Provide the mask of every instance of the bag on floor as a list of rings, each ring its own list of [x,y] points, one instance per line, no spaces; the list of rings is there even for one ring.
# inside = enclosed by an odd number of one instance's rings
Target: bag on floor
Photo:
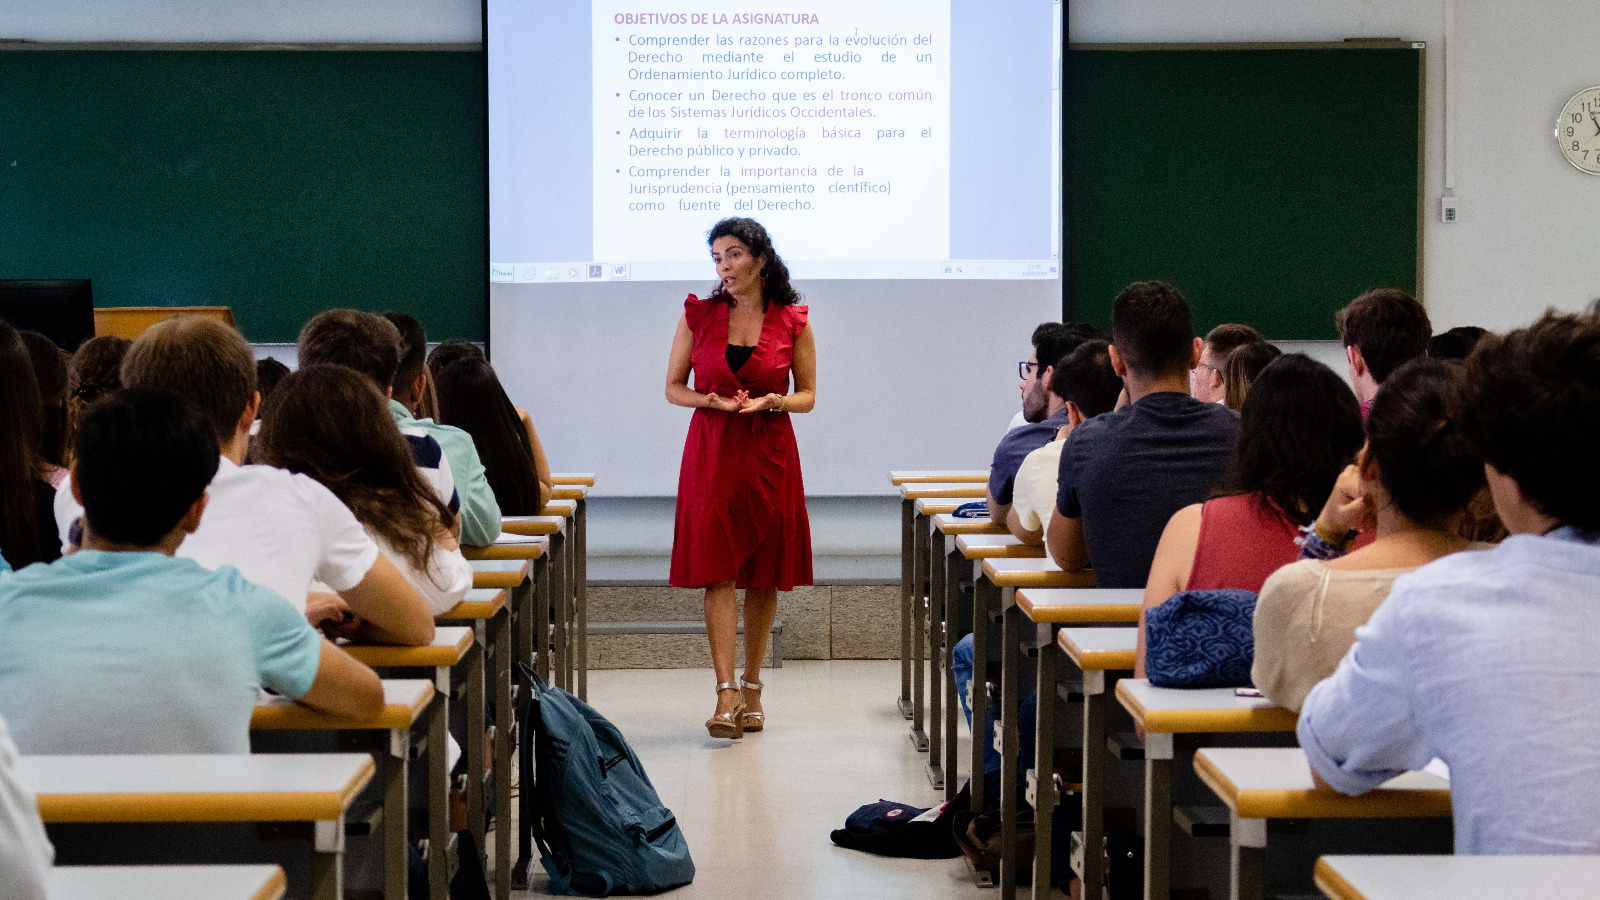
[[[1181,591],[1145,613],[1146,673],[1150,684],[1157,687],[1192,688],[1241,687],[1250,685],[1253,660],[1253,615],[1257,600],[1257,593],[1236,589]]]
[[[530,826],[541,853],[541,864],[550,877],[550,893],[592,896],[654,893],[692,882],[695,871],[688,847],[672,812],[663,805],[639,761],[618,729],[590,706],[565,691],[548,686],[524,664],[519,664],[527,684],[532,685],[532,709],[529,720],[533,729],[536,782],[521,789],[532,792]]]
[[[928,810],[890,801],[881,801],[860,807],[848,817],[844,828],[832,831],[831,840],[838,846],[889,857],[928,859],[953,858],[961,854],[954,840],[950,819],[957,804],[951,802]]]
[[[973,868],[990,873],[991,877],[998,881],[1002,858],[1001,845],[1001,817],[997,811],[976,814],[967,809],[961,809],[954,814],[951,821],[953,837],[961,853]],[[1019,819],[1016,829],[1017,838],[1014,859],[1017,869],[1017,884],[1031,885],[1035,839],[1034,821]]]

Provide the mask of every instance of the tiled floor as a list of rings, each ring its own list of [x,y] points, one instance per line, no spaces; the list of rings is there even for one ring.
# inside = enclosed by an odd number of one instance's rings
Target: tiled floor
[[[674,809],[698,867],[696,882],[667,896],[678,898],[783,898],[873,900],[880,898],[993,898],[993,893],[976,889],[961,860],[888,860],[832,846],[828,836],[857,806],[883,798],[929,807],[943,801],[923,773],[927,755],[914,751],[907,736],[909,724],[895,708],[900,672],[897,661],[797,661],[765,674],[768,729],[736,743],[709,739],[702,724],[714,706],[713,677],[709,670],[607,670],[590,672],[590,700],[628,736],[667,806]],[[543,895],[543,873],[536,868],[535,880],[527,896]]]

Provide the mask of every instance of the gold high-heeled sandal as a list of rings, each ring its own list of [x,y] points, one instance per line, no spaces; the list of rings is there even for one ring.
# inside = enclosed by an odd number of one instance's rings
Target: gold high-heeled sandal
[[[743,722],[746,706],[743,700],[743,695],[741,690],[738,704],[732,711],[713,715],[705,724],[711,737],[725,739],[741,739],[745,730]],[[715,691],[732,690],[740,691],[740,687],[736,682],[717,683]]]
[[[754,711],[752,712],[744,712],[742,716],[742,726],[744,732],[761,732],[764,728],[764,711]],[[749,690],[759,694],[765,686],[761,683],[751,683],[742,678],[738,681],[742,691]]]

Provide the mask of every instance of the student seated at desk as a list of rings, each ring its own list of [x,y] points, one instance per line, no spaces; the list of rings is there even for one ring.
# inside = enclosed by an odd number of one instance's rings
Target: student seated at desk
[[[1258,592],[1275,570],[1299,558],[1301,526],[1308,525],[1362,444],[1362,425],[1357,401],[1348,386],[1332,369],[1302,354],[1289,354],[1265,367],[1243,407],[1238,454],[1218,497],[1180,509],[1167,523],[1158,546],[1145,590],[1144,610],[1150,610],[1181,591],[1234,589]],[[1135,675],[1145,677],[1145,632],[1141,620]]]
[[[290,375],[279,384],[264,408],[257,449],[261,462],[316,479],[336,495],[355,515],[388,558],[423,597],[434,616],[445,612],[461,601],[472,586],[473,572],[451,531],[453,516],[418,474],[401,433],[385,407],[385,399],[361,374],[340,365],[313,365]]]
[[[1379,386],[1402,364],[1426,354],[1431,334],[1431,325],[1424,307],[1410,295],[1397,289],[1386,288],[1367,291],[1337,313],[1336,324],[1346,350],[1350,379],[1364,415],[1369,414]]]
[[[54,851],[45,832],[33,794],[17,782],[15,772],[18,754],[4,719],[0,719],[0,896],[9,900],[46,900],[49,875],[53,863]]]
[[[28,754],[159,753],[249,753],[249,723],[262,686],[334,715],[371,717],[383,709],[382,688],[375,674],[324,639],[287,600],[225,566],[213,571],[173,554],[200,525],[220,456],[214,431],[203,414],[175,393],[131,387],[93,408],[80,427],[70,488],[85,507],[84,549],[53,563],[37,565],[0,579],[0,713],[14,730],[17,745]]]
[[[1082,424],[1066,440],[1061,454],[1056,508],[1052,511],[1046,544],[1051,557],[1064,571],[1077,572],[1092,566],[1097,588],[1144,588],[1163,527],[1179,509],[1205,500],[1215,488],[1235,453],[1240,425],[1238,415],[1216,404],[1200,402],[1189,395],[1189,372],[1199,361],[1202,341],[1194,336],[1191,309],[1178,290],[1158,282],[1140,282],[1127,287],[1114,301],[1111,358],[1116,372],[1124,380],[1130,404]]]
[[[301,368],[325,364],[343,365],[365,375],[388,398],[392,399],[394,378],[399,368],[402,339],[397,328],[382,316],[350,309],[335,309],[316,315],[302,328],[297,343],[298,364]],[[401,426],[401,430],[419,472],[456,517],[455,532],[460,532],[461,499],[455,484],[451,461],[435,438],[417,425]]]
[[[1042,342],[1067,340],[1075,343],[1103,336],[1091,324],[1072,322],[1065,323],[1045,322],[1038,325],[1032,333],[1030,341],[1036,352],[1030,361],[1034,363],[1038,362],[1037,349]],[[1040,370],[1035,366],[1025,370],[1029,373],[1024,376],[1024,408],[1016,413],[1008,424],[1007,432],[1030,423],[1026,403],[1027,390],[1026,385],[1029,380],[1038,376]]]
[[[1399,368],[1379,390],[1366,423],[1367,442],[1354,465],[1343,474],[1305,539],[1305,558],[1275,571],[1261,589],[1254,617],[1254,682],[1268,700],[1296,711],[1313,686],[1332,673],[1356,637],[1357,630],[1388,597],[1398,578],[1448,554],[1486,545],[1471,545],[1458,534],[1465,509],[1484,482],[1481,461],[1469,448],[1447,408],[1456,372],[1453,364],[1420,358]],[[1355,530],[1364,521],[1372,523],[1373,542],[1344,556]]]
[[[1282,355],[1282,351],[1274,345],[1263,341],[1246,345],[1229,355],[1221,374],[1224,386],[1223,406],[1239,412],[1242,408],[1254,381],[1267,366]]]
[[[426,360],[426,336],[421,322],[407,313],[387,312],[381,315],[395,326],[401,337],[398,366],[393,377],[389,408],[400,428],[416,428],[435,438],[448,458],[461,502],[461,541],[467,545],[482,546],[493,544],[501,532],[501,510],[472,435],[460,428],[429,417],[423,409],[436,405]]]
[[[103,335],[86,340],[72,355],[68,364],[68,396],[66,449],[69,465],[77,428],[89,408],[97,401],[121,389],[120,366],[132,342],[128,338],[112,335]]]
[[[1023,542],[1035,546],[1044,546],[1045,529],[1055,505],[1060,456],[1064,441],[1074,428],[1091,418],[1112,411],[1124,385],[1111,365],[1107,340],[1086,340],[1052,366],[1049,390],[1062,404],[1069,420],[1052,441],[1028,454],[1016,472],[1012,506],[1004,522],[1011,534]]]
[[[1028,454],[1054,440],[1060,430],[1071,424],[1064,401],[1050,387],[1055,364],[1086,340],[1066,328],[1045,331],[1038,339],[1028,360],[1019,364],[1023,409],[1026,424],[1011,429],[1003,437],[994,451],[985,495],[991,521],[998,524],[1005,522],[1012,502],[1017,471]]]
[[[53,539],[49,511],[52,488],[45,478],[47,464],[42,457],[43,411],[29,353],[19,333],[9,324],[0,319],[0,422],[5,424],[0,430],[0,550],[17,569],[35,562],[55,560],[61,551]]]
[[[1419,769],[1436,756],[1449,765],[1457,854],[1600,854],[1600,650],[1600,480],[1589,430],[1577,424],[1600,420],[1600,316],[1593,307],[1581,316],[1548,312],[1530,327],[1484,339],[1468,357],[1452,403],[1451,425],[1482,460],[1495,507],[1511,535],[1494,550],[1449,555],[1399,579],[1334,674],[1311,692],[1301,712],[1297,734],[1318,780],[1346,794],[1362,794],[1401,771]]]
[[[317,624],[342,617],[346,608],[361,617],[363,640],[420,646],[433,640],[433,618],[425,604],[337,498],[314,480],[267,466],[243,464],[259,402],[252,348],[234,328],[211,319],[183,315],[155,324],[134,342],[123,360],[122,379],[126,385],[170,390],[195,402],[211,424],[223,454],[209,489],[208,513],[196,532],[184,539],[177,553],[210,569],[231,564],[249,580],[286,598]],[[69,480],[55,495],[55,519],[64,547],[78,543],[72,536],[82,514]],[[307,604],[312,580],[331,586],[343,602]]]
[[[1237,350],[1253,344],[1265,343],[1260,332],[1248,325],[1230,323],[1216,326],[1205,336],[1199,360],[1190,371],[1190,393],[1195,399],[1209,403],[1224,403],[1226,396],[1226,383],[1224,374],[1227,362]]]
[[[540,515],[552,497],[553,489],[548,461],[528,413],[515,407],[490,364],[480,356],[468,356],[440,368],[434,378],[441,419],[470,433],[483,461],[488,480],[506,515]]]
[[[42,413],[40,447],[40,457],[43,463],[44,477],[53,489],[59,485],[66,475],[66,459],[65,444],[67,433],[68,355],[48,337],[36,331],[24,330],[20,334],[29,354],[40,396]]]

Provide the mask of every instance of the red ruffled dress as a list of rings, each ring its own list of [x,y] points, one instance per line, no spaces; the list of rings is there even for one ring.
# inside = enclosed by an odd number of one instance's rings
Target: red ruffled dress
[[[739,588],[788,590],[813,583],[811,541],[798,450],[789,414],[771,411],[747,414],[701,409],[694,410],[680,469],[670,583],[679,588],[701,588],[732,579]],[[744,389],[753,397],[789,393],[794,347],[808,320],[807,306],[769,304],[755,351],[736,374],[726,364],[730,310],[726,302],[702,300],[691,294],[685,301],[685,315],[693,336],[691,363],[694,390],[729,397]]]

